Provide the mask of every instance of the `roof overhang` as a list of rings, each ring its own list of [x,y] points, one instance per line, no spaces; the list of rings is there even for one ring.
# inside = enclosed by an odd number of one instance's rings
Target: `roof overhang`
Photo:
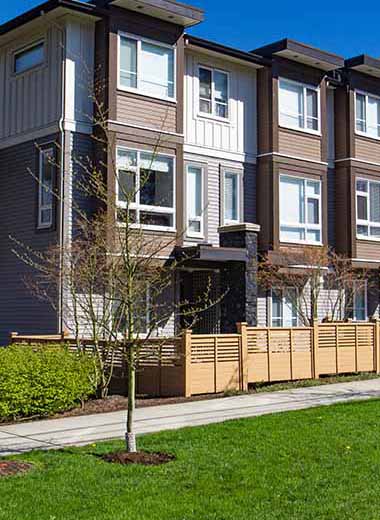
[[[305,64],[324,71],[329,71],[344,67],[344,58],[335,54],[327,52],[300,42],[288,39],[284,39],[277,42],[259,48],[252,51],[253,53],[267,57],[280,56],[290,60]]]
[[[249,66],[256,69],[271,65],[270,60],[261,56],[223,45],[187,34],[185,36],[185,44],[187,48],[196,51],[197,53],[201,53],[218,58],[222,58],[229,61],[234,62],[240,65]]]
[[[22,28],[27,25],[42,19],[42,17],[57,15],[73,12],[78,14],[90,16],[95,19],[99,19],[105,12],[92,4],[76,0],[49,0],[7,22],[0,26],[0,43],[6,35],[9,35],[14,30]]]
[[[346,68],[356,70],[368,75],[380,78],[380,59],[374,58],[370,56],[364,54],[346,60],[345,63]]]
[[[183,27],[190,27],[198,24],[204,20],[204,11],[198,8],[178,2],[174,0],[94,0],[99,4],[106,6],[111,5],[138,12],[179,25]]]
[[[187,260],[190,262],[194,261],[211,262],[247,262],[248,260],[247,250],[243,248],[214,247],[206,244],[205,245],[200,244],[193,246],[179,248],[176,252],[177,258],[181,258],[182,261]]]

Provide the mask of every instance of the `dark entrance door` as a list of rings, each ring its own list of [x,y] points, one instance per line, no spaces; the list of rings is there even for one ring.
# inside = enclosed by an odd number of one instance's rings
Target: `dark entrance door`
[[[216,334],[220,332],[221,316],[221,306],[217,301],[221,295],[220,271],[212,270],[196,270],[192,271],[182,271],[181,276],[181,301],[189,301],[189,307],[199,308],[199,306],[205,305],[206,296],[212,302],[217,302],[205,311],[198,313],[194,323],[192,317],[184,317],[181,321],[181,328],[187,328],[191,327],[194,333],[199,334]]]

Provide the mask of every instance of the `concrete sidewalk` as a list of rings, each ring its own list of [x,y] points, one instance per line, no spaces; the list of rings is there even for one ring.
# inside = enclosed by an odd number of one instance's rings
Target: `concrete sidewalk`
[[[136,432],[140,434],[220,422],[228,420],[309,408],[317,406],[380,397],[380,379],[328,385],[277,392],[256,394],[210,400],[136,409]],[[124,437],[126,412],[121,412],[39,421],[0,427],[0,456],[40,449],[59,448],[72,445],[84,445],[99,441]]]

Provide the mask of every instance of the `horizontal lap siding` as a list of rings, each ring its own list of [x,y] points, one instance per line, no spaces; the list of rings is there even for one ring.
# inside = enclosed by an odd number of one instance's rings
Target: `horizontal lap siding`
[[[118,122],[169,132],[176,132],[176,116],[177,110],[175,105],[162,103],[142,97],[117,94],[117,118]]]
[[[319,136],[305,135],[285,129],[280,129],[279,134],[279,153],[290,156],[304,158],[316,161],[321,161],[321,140]]]
[[[380,141],[373,140],[363,137],[356,137],[355,142],[356,154],[356,158],[368,162],[380,164]]]
[[[17,146],[0,150],[0,216],[2,224],[0,230],[0,345],[6,343],[11,331],[33,334],[57,333],[57,317],[50,304],[37,299],[25,285],[24,278],[35,274],[34,270],[21,261],[11,250],[15,247],[11,240],[10,236],[37,251],[43,250],[50,244],[56,243],[59,234],[55,231],[36,231],[37,213],[37,194],[38,186],[37,182],[28,171],[28,168],[37,176],[37,158],[38,154],[34,140]],[[44,137],[43,142],[56,140],[57,136]]]

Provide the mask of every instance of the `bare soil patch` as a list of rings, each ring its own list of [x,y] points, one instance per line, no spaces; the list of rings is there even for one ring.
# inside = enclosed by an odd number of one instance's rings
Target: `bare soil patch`
[[[166,464],[174,460],[177,458],[173,455],[162,453],[157,453],[139,452],[135,453],[121,452],[114,453],[108,454],[102,457],[104,461],[117,464],[126,465],[136,464],[148,466],[156,466]]]
[[[32,469],[33,465],[29,463],[14,461],[0,461],[0,478],[5,477],[16,476],[14,475],[24,474]]]

